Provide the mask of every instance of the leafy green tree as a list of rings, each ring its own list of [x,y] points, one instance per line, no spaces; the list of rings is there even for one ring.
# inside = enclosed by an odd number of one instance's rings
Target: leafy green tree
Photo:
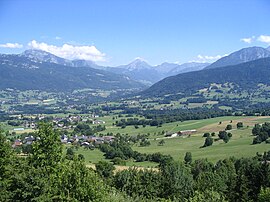
[[[225,129],[226,130],[232,130],[232,125],[230,124],[228,124]]]
[[[234,195],[235,197],[234,190],[234,189],[236,185],[236,180],[237,176],[235,167],[233,159],[225,159],[217,162],[215,166],[215,172],[220,178],[224,183],[223,186],[219,186],[216,190],[223,193],[229,201],[234,201]]]
[[[81,161],[75,156],[74,160],[70,161],[66,161],[62,163],[62,165],[56,175],[52,176],[53,180],[53,188],[51,191],[51,197],[56,201],[94,201],[98,202],[99,201],[111,201],[110,198],[109,189],[100,178],[93,170],[86,167],[83,161]]]
[[[190,164],[192,161],[192,156],[191,152],[186,152],[184,159],[184,160],[186,164]]]
[[[262,140],[260,136],[258,136],[254,138],[252,144],[258,144],[262,143]]]
[[[258,195],[260,192],[261,187],[268,187],[269,185],[269,175],[270,171],[269,166],[267,163],[259,161],[255,159],[247,158],[243,158],[241,159],[237,159],[235,163],[235,165],[237,176],[235,189],[235,193],[236,197],[243,199],[247,200],[245,201],[252,200],[256,200]]]
[[[121,159],[122,158],[117,157],[113,159],[112,160],[113,164],[116,165],[120,165],[125,166],[126,165],[126,161]]]
[[[210,137],[210,133],[206,132],[208,133],[204,133],[203,136],[204,137]]]
[[[11,165],[13,161],[14,154],[11,148],[11,147],[7,141],[5,135],[4,137],[4,132],[0,127],[0,194],[0,201],[6,201],[6,200],[10,195],[11,194],[8,190],[8,189],[10,185],[9,179],[8,181],[10,175],[12,175],[12,169]]]
[[[30,144],[26,144],[22,145],[22,151],[24,154],[28,154],[32,153],[32,145]]]
[[[72,160],[74,158],[75,154],[74,150],[70,147],[68,148],[67,149],[66,154],[66,158],[70,160]]]
[[[138,169],[134,167],[130,167],[128,170],[124,170],[116,173],[113,180],[114,186],[122,191],[126,192],[129,195],[135,197],[142,196],[140,197],[151,198],[156,199],[161,193],[162,192],[161,187],[161,177],[160,172],[145,169],[143,170],[138,170]]]
[[[189,198],[188,202],[226,202],[226,201],[225,197],[218,192],[211,190],[206,190],[202,192],[200,192],[196,191],[193,197]]]
[[[192,195],[193,191],[193,179],[190,171],[184,164],[177,162],[171,161],[169,162],[164,164],[160,167],[160,171],[162,176],[162,185],[163,189],[162,196],[165,198],[183,200],[188,198]]]
[[[206,159],[197,159],[199,160],[195,160],[192,164],[191,168],[191,172],[192,174],[194,179],[196,180],[198,177],[200,173],[205,172],[213,172],[214,168],[214,167],[213,163],[210,162]]]
[[[205,142],[203,146],[203,147],[207,147],[212,145],[213,143],[213,138],[209,137],[208,136],[205,140]]]
[[[78,154],[78,159],[82,161],[86,160],[85,159],[84,155],[82,154]]]
[[[219,138],[223,140],[225,143],[229,142],[230,137],[229,136],[227,132],[225,131],[219,131],[219,135],[218,133]]]
[[[197,190],[202,192],[206,190],[213,190],[219,192],[217,193],[221,193],[225,192],[225,191],[227,187],[224,180],[221,177],[221,176],[216,173],[212,171],[209,171],[205,172],[201,172],[198,176],[197,181],[196,179],[196,184],[195,186]]]
[[[252,130],[252,134],[255,136],[259,135],[260,132],[262,127],[261,128],[260,124],[255,124],[254,128]]]
[[[101,176],[105,178],[108,178],[113,176],[113,172],[115,169],[114,165],[106,161],[100,161],[95,165],[97,173]]]
[[[258,202],[270,202],[270,188],[268,187],[266,188],[261,188],[260,192],[258,196]]]
[[[0,175],[1,178],[0,183],[0,201],[97,201],[95,202],[103,201],[107,202],[112,201],[119,201],[114,197],[118,195],[113,189],[112,191],[113,197],[111,197],[111,193],[109,188],[93,170],[86,167],[83,161],[75,155],[72,160],[66,160],[62,154],[62,148],[59,135],[53,131],[51,125],[47,123],[39,125],[39,130],[37,134],[37,140],[33,145],[33,150],[32,154],[25,158],[13,157],[13,153],[10,147],[4,139],[2,135],[0,135],[0,166],[1,170]]]
[[[236,126],[237,126],[237,129],[243,128],[243,122],[238,122]]]
[[[57,167],[57,166],[61,160],[62,156],[62,145],[60,139],[60,137],[58,133],[52,129],[52,125],[48,123],[40,123],[38,127],[37,138],[37,139],[32,145],[32,153],[30,162],[36,167],[41,167],[46,168],[46,170]]]

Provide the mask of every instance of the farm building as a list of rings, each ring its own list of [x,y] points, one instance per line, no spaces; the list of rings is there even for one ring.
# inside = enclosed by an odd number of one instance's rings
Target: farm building
[[[174,132],[169,132],[165,134],[165,137],[173,137],[182,136],[189,135],[193,134],[197,132],[196,130],[182,130],[184,131]]]
[[[178,134],[178,136],[189,135],[193,134],[197,132],[196,130],[182,130],[184,131],[180,131],[176,134]]]

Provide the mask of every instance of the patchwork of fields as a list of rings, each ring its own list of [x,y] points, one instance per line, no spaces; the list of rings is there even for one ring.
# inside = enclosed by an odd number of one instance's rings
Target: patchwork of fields
[[[251,131],[253,126],[257,123],[262,123],[270,121],[270,117],[246,117],[226,116],[228,117],[223,117],[201,120],[196,120],[163,124],[163,127],[152,127],[148,126],[144,128],[134,129],[134,126],[129,126],[123,129],[113,126],[107,128],[106,132],[120,133],[123,134],[135,135],[149,132],[151,145],[150,146],[142,147],[138,145],[133,145],[133,150],[148,154],[158,152],[171,155],[176,160],[183,160],[186,152],[191,152],[192,154],[193,160],[201,158],[206,158],[210,161],[215,162],[219,160],[233,156],[237,158],[244,157],[250,157],[255,156],[257,152],[261,153],[270,150],[270,144],[263,143],[254,145],[252,145],[253,136]],[[208,132],[214,132],[217,134],[219,130],[224,130],[227,124],[230,124],[234,127],[230,131],[233,135],[229,142],[225,143],[221,140],[217,141],[216,140],[212,146],[204,148],[200,148],[204,143],[203,133]],[[92,164],[105,159],[102,152],[97,149],[93,150],[87,150],[81,149],[77,152],[84,155],[87,164]],[[162,134],[158,135],[158,132],[164,130],[174,132],[182,130],[188,130],[196,128],[197,132],[189,137],[164,138]],[[130,165],[149,167],[155,166],[158,164],[151,162],[138,162],[128,161],[126,166],[132,166]],[[236,126],[237,122],[243,122],[244,126],[242,129],[237,129]],[[165,139],[165,144],[159,147],[158,143],[160,138]],[[213,138],[217,138],[216,134]],[[109,117],[106,118],[109,122]]]

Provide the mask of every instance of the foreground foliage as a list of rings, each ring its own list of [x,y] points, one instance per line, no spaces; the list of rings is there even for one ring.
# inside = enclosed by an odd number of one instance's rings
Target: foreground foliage
[[[83,158],[79,158],[76,154],[72,154],[72,158],[67,157],[63,152],[58,133],[53,131],[50,124],[39,124],[39,132],[35,135],[39,138],[33,144],[33,148],[28,156],[25,157],[17,156],[1,131],[0,138],[0,201],[181,201],[186,202],[213,201],[269,201],[270,194],[270,169],[269,164],[270,156],[270,152],[265,152],[263,155],[259,154],[254,158],[228,159],[221,160],[214,164],[204,159],[192,161],[192,154],[188,152],[183,162],[175,161],[171,158],[165,158],[161,155],[154,154],[148,157],[160,159],[162,156],[158,169],[140,169],[132,167],[126,170],[114,172],[114,166],[108,162],[99,162],[96,166],[97,171],[86,167]],[[133,157],[132,151],[120,141],[114,143],[122,146],[121,152],[126,156]],[[102,149],[112,150],[120,147],[108,147]]]
[[[0,136],[0,148],[1,174],[0,201],[113,201],[116,194],[118,193],[113,194],[109,189],[98,175],[92,170],[87,168],[82,160],[79,160],[76,155],[72,160],[67,160],[63,155],[62,148],[60,142],[59,135],[53,131],[51,126],[48,124],[40,124],[37,135],[40,139],[33,144],[33,152],[26,158],[14,156],[12,150],[2,134]]]

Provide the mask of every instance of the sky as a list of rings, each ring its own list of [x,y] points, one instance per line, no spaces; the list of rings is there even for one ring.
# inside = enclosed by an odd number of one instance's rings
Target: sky
[[[245,47],[255,46],[268,47],[270,43],[270,0],[264,0],[72,0],[0,0],[0,53],[20,53],[27,49],[33,48],[44,50],[68,59],[85,59],[94,61],[98,64],[108,66],[115,66],[128,63],[137,58],[142,58],[150,64],[155,65],[165,62],[182,63],[193,61],[202,62],[212,62],[223,56]]]

